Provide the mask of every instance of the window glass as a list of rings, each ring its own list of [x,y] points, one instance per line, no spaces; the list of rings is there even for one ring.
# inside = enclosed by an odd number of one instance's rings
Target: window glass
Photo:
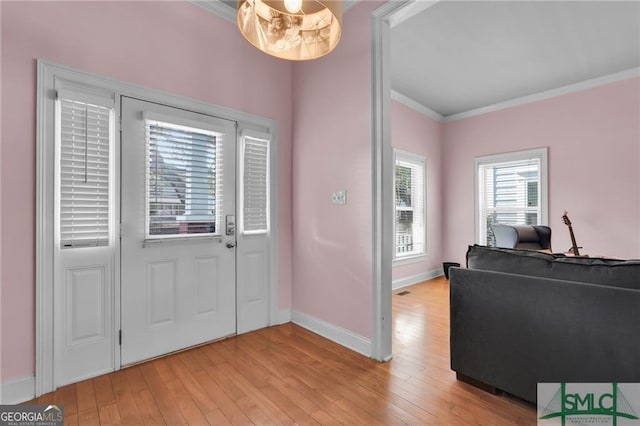
[[[425,251],[424,175],[424,158],[400,151],[396,151],[394,184],[395,182],[395,244],[394,259],[399,259],[422,255]]]
[[[109,204],[110,188],[110,152],[112,121],[113,113],[111,108],[95,105],[75,99],[66,93],[57,103],[59,113],[57,122],[59,145],[59,201],[60,205],[59,216],[60,243],[62,248],[87,247],[108,245],[110,228],[110,208]]]
[[[243,136],[242,143],[241,162],[242,166],[241,181],[241,226],[243,234],[263,234],[269,231],[269,140],[256,138],[249,136]]]
[[[219,139],[216,133],[206,130],[147,119],[145,120],[147,137],[147,237],[187,236],[193,234],[219,234],[218,204],[221,200],[217,196],[221,187],[221,159],[217,144]]]
[[[542,175],[544,156],[540,150],[517,153],[480,158],[476,160],[477,202],[476,216],[478,232],[477,243],[492,246],[496,244],[492,229],[492,224],[525,225],[538,225],[543,223],[543,207],[546,203],[541,194]]]

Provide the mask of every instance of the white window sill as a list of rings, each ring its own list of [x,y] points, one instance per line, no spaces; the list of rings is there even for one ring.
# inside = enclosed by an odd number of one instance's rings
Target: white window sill
[[[426,260],[426,254],[422,253],[424,254],[420,254],[409,256],[394,259],[392,265],[393,267],[406,265],[416,263],[422,262]]]

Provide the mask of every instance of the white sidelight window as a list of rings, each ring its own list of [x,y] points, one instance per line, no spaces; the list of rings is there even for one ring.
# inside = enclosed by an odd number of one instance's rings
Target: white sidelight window
[[[56,105],[56,127],[58,166],[58,218],[59,240],[61,248],[71,248],[105,246],[109,244],[111,216],[110,198],[112,189],[110,184],[112,163],[111,156],[113,137],[113,100],[67,90],[59,90]]]
[[[395,241],[394,260],[399,260],[424,255],[425,251],[426,230],[425,205],[425,161],[422,157],[395,149],[395,171],[394,175],[395,197]]]
[[[183,237],[196,234],[220,235],[222,231],[222,219],[219,214],[222,198],[222,150],[218,148],[221,141],[221,134],[210,130],[157,120],[147,114],[145,121],[147,149],[146,168],[146,221],[147,225],[146,238],[152,239],[157,238]]]
[[[113,92],[92,86],[56,78],[55,85],[49,86],[47,94],[55,90],[56,97],[43,97],[41,123],[44,139],[39,141],[39,158],[48,160],[39,171],[39,195],[46,194],[46,221],[38,224],[48,224],[52,215],[53,232],[40,235],[37,245],[44,244],[51,256],[52,266],[45,275],[50,299],[55,301],[56,307],[49,318],[55,344],[47,358],[55,367],[55,384],[62,385],[114,370],[114,315],[112,311],[114,296],[114,258],[120,241],[116,238],[118,207],[118,147],[115,129],[115,97]]]
[[[255,135],[251,133],[245,133],[241,139],[241,153],[240,163],[241,167],[240,198],[241,205],[240,212],[240,229],[243,234],[265,234],[269,232],[270,193],[269,189],[270,185],[269,179],[270,173],[269,167],[270,149],[270,141],[267,135]]]
[[[481,157],[474,160],[476,187],[475,219],[476,225],[476,243],[484,245],[495,246],[495,239],[492,228],[492,224],[527,225],[536,225],[547,224],[547,152],[544,148],[511,153]]]

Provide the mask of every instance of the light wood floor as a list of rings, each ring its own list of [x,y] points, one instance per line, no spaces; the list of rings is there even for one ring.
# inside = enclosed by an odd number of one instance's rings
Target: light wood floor
[[[131,425],[154,424],[180,425],[223,424],[319,424],[382,425],[411,424],[475,425],[536,424],[534,407],[516,399],[493,395],[456,380],[449,366],[449,335],[448,282],[442,278],[405,288],[410,294],[393,296],[394,357],[391,362],[382,364],[361,356],[293,324],[287,324],[250,333],[149,362],[65,387],[39,398],[31,403],[64,404],[66,424],[126,424]]]

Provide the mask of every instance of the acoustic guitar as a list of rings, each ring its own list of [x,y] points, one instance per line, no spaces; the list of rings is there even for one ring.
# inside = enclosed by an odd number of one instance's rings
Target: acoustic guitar
[[[565,211],[562,217],[563,222],[567,225],[569,230],[572,246],[569,251],[569,253],[571,253],[576,256],[580,256],[579,249],[578,245],[577,245],[572,226],[572,224],[568,216],[568,215],[567,211]]]

